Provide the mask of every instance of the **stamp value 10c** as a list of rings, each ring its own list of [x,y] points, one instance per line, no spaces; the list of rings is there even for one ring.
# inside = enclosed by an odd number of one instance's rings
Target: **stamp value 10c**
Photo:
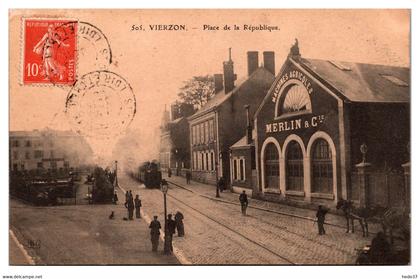
[[[77,34],[78,22],[73,20],[65,19],[31,19],[25,18],[23,21],[23,62],[22,69],[23,79],[23,84],[45,84],[74,85],[76,74],[76,66]]]

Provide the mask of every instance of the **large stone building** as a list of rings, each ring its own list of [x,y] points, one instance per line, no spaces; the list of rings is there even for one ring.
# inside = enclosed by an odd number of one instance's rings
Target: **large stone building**
[[[402,169],[401,165],[410,160],[407,147],[410,137],[410,68],[301,58],[297,41],[260,106],[254,116],[254,128],[256,133],[252,143],[255,147],[255,166],[258,176],[257,183],[252,185],[253,195],[269,200],[289,200],[306,203],[333,205],[341,198],[354,200],[365,205],[388,205],[404,198],[404,181],[393,176],[392,170]]]
[[[223,177],[227,185],[230,185],[231,177],[230,162],[231,161],[229,147],[242,138],[246,127],[246,119],[244,116],[244,106],[248,104],[251,116],[256,110],[258,105],[262,100],[266,94],[274,79],[275,67],[274,52],[264,52],[264,66],[259,67],[258,58],[258,52],[252,51],[248,53],[248,76],[237,82],[234,70],[234,64],[229,53],[229,60],[223,63],[223,74],[217,74],[214,76],[215,84],[215,96],[194,114],[188,118],[189,122],[190,132],[192,175],[193,179],[199,181],[212,184],[216,183],[218,177]]]
[[[52,171],[66,171],[89,163],[92,158],[92,151],[89,145],[82,136],[70,131],[58,131],[46,129],[44,130],[22,131],[10,131],[9,136],[10,143],[9,147],[10,155],[10,167],[11,171],[32,171],[37,170]]]
[[[180,174],[181,169],[190,169],[190,158],[189,127],[187,117],[194,113],[194,108],[192,104],[179,103],[171,104],[171,110],[170,112],[165,109],[162,119],[160,139],[159,160],[162,171],[167,171],[169,167],[175,174]]]

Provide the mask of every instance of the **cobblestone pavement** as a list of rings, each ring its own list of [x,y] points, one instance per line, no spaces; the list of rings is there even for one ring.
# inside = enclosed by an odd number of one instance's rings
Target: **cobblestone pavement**
[[[354,264],[356,257],[355,249],[369,243],[371,238],[362,238],[360,234],[346,234],[342,227],[326,225],[327,234],[323,236],[317,235],[317,227],[311,219],[307,212],[300,218],[253,208],[248,208],[248,216],[242,216],[238,205],[219,201],[205,197],[204,192],[212,188],[200,187],[194,187],[194,191],[189,191],[170,184],[168,195],[168,213],[174,213],[178,210],[184,214],[184,221],[186,234],[184,238],[174,237],[174,244],[192,264]],[[128,177],[121,177],[119,181],[121,186],[141,195],[145,215],[159,215],[159,219],[163,221],[163,194],[157,189],[147,189],[142,185]],[[225,199],[229,194],[231,200],[237,199],[237,195],[223,192],[221,197]],[[176,182],[182,183],[182,180]],[[196,185],[187,185],[191,187]]]

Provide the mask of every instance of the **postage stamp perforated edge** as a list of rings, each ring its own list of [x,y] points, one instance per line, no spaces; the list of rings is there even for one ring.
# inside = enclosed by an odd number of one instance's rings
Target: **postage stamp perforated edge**
[[[63,21],[65,20],[71,22],[76,22],[79,26],[80,20],[74,18],[56,17],[30,17],[22,16],[20,21],[21,25],[21,29],[19,41],[20,48],[19,71],[18,75],[19,75],[18,82],[20,86],[46,87],[52,87],[67,88],[72,86],[75,84],[53,83],[51,82],[49,83],[46,82],[42,83],[33,82],[35,83],[24,83],[24,63],[26,46],[25,43],[25,26],[27,20],[58,20]],[[79,38],[76,32],[75,41],[75,52],[74,56],[75,62],[75,77],[77,77],[79,56],[78,52]]]

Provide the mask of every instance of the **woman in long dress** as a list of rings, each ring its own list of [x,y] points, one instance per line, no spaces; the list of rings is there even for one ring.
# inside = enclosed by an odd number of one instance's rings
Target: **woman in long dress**
[[[43,68],[41,73],[45,76],[45,79],[51,79],[51,74],[58,75],[60,80],[64,79],[63,78],[63,74],[65,67],[61,65],[55,60],[54,55],[54,43],[64,47],[68,47],[69,45],[61,41],[57,37],[57,33],[55,33],[52,25],[48,25],[48,31],[38,43],[34,46],[33,51],[39,55],[43,54],[42,55],[43,63]]]

